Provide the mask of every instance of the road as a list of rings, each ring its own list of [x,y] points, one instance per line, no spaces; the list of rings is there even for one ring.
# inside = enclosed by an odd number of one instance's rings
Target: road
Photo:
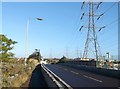
[[[104,76],[96,74],[90,73],[91,72],[86,72],[82,70],[79,70],[65,66],[60,65],[56,64],[46,64],[48,65],[44,65],[53,72],[68,84],[73,87],[119,87],[120,81],[120,80],[109,77]]]

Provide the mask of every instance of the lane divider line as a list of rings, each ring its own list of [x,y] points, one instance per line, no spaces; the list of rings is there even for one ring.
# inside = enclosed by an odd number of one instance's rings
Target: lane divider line
[[[91,77],[84,75],[83,74],[84,77],[94,80],[98,82],[101,82],[102,84],[102,81]]]
[[[68,69],[67,68],[63,68],[59,66],[55,66],[61,69],[63,69],[67,71]]]
[[[67,70],[66,67],[64,70],[68,71]]]
[[[69,71],[71,72],[78,75],[79,73],[73,71]]]
[[[98,82],[102,83],[103,81],[96,79],[95,78],[84,75],[83,76],[85,77],[93,80]],[[80,74],[74,71],[69,71],[77,75],[81,75]],[[63,70],[68,70],[66,68]]]

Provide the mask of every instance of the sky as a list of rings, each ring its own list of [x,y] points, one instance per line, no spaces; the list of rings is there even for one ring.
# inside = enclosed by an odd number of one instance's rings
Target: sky
[[[88,15],[84,16],[83,20],[81,21],[80,19],[83,12],[88,13],[87,3],[85,6],[81,11],[81,7],[82,3],[80,2],[3,2],[2,5],[2,25],[0,29],[2,29],[1,33],[14,40],[18,42],[19,43],[15,44],[14,49],[11,51],[16,54],[14,55],[17,57],[25,57],[26,40],[26,36],[27,22],[29,20],[28,42],[28,54],[29,54],[33,53],[36,48],[41,50],[40,51],[42,56],[45,57],[53,57],[60,58],[64,55],[70,58],[74,58],[83,54],[86,39],[87,29],[87,28],[82,29],[82,31],[79,31],[79,29],[82,25],[87,26],[88,24]],[[115,3],[113,2],[103,2],[97,11],[94,7],[95,13],[96,14],[100,14],[104,12],[106,14],[102,16],[99,21],[96,21],[96,16],[95,19],[95,23],[96,27],[100,27],[105,26],[107,27],[103,29],[99,32],[97,31],[100,29],[96,29],[98,40],[100,47],[102,55],[106,55],[106,52],[110,52],[111,55],[116,56],[118,55],[118,23],[114,20],[118,19],[118,9],[117,4],[113,5]],[[36,21],[38,20],[34,19],[39,17],[44,19],[41,21]],[[90,53],[89,52],[90,56],[95,56]],[[91,48],[93,48],[92,45]]]

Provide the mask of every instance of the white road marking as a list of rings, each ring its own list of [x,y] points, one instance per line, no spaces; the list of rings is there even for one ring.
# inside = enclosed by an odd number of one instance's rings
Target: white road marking
[[[68,69],[57,66],[55,66],[61,69],[63,69],[67,71]]]
[[[68,70],[66,68],[63,70]]]
[[[56,66],[56,67],[61,68],[63,67]]]
[[[45,71],[53,75],[54,76],[60,81],[62,82],[60,83],[62,83],[66,86],[67,86],[68,89],[74,89],[64,81],[53,72],[45,66],[43,64],[42,67],[43,69],[47,70]],[[59,82],[56,80],[58,82],[56,82],[59,86],[60,89],[62,89],[62,88]],[[47,69],[45,69],[45,68],[46,68]],[[48,71],[49,71],[50,72],[48,72]]]
[[[98,82],[102,82],[102,81],[91,77],[84,75],[83,74],[84,77],[94,80]]]
[[[84,75],[83,76],[90,79],[91,79],[95,81],[100,82],[102,83],[103,81],[96,79],[95,78]],[[73,71],[69,71],[77,75],[80,73],[78,73]],[[69,69],[64,68],[64,70],[68,71],[67,70]],[[59,66],[59,68],[60,68],[60,67]],[[61,68],[62,68],[62,67],[61,66]]]
[[[69,71],[71,72],[78,75],[79,73],[73,71]]]

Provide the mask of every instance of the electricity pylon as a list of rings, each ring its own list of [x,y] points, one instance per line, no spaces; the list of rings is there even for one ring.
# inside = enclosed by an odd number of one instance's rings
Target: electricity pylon
[[[99,57],[102,57],[100,51],[100,47],[97,41],[97,39],[96,28],[100,28],[99,31],[103,28],[105,28],[105,26],[101,27],[96,27],[95,24],[95,18],[96,16],[98,21],[103,14],[97,15],[94,13],[94,7],[95,9],[94,5],[97,5],[96,9],[98,9],[100,5],[102,2],[101,2],[97,4],[92,1],[86,2],[88,3],[89,11],[88,9],[88,14],[87,14],[84,12],[81,17],[81,21],[82,20],[84,16],[88,16],[88,26],[87,27],[83,26],[82,25],[79,31],[81,31],[83,27],[88,29],[87,32],[87,38],[85,44],[84,52],[83,55],[83,59],[89,58],[88,57],[88,53],[91,53],[89,52],[90,50],[90,46],[94,47],[95,48],[91,50],[95,50],[92,52],[94,52],[96,60],[96,66],[100,66],[99,65],[98,61],[103,60]],[[82,4],[81,9],[83,9],[84,8],[85,0]]]

